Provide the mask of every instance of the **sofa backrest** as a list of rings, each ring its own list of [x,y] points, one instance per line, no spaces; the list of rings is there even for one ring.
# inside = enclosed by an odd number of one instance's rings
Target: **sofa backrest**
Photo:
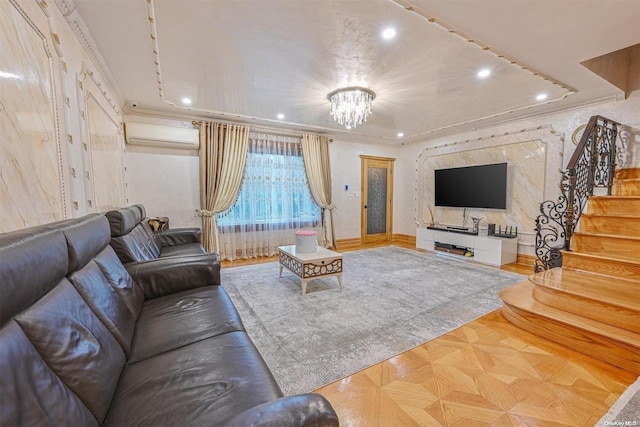
[[[135,204],[137,205],[132,205],[132,208],[135,208],[139,210],[140,214],[142,219],[145,219],[147,215],[146,214],[146,210],[143,204]]]
[[[70,261],[68,278],[92,310],[112,334],[121,346],[125,354],[129,353],[130,346],[136,319],[140,311],[144,297],[142,292],[135,283],[109,245],[111,232],[107,218],[101,215],[96,217],[88,217],[84,220],[62,230],[66,238]]]
[[[5,426],[74,425],[81,426],[98,426],[97,420],[85,405],[45,362],[19,325],[14,320],[10,320],[0,330],[0,395],[2,396],[0,406],[0,425]]]
[[[68,260],[66,240],[61,230],[40,226],[0,235],[0,394],[2,401],[0,405],[0,425],[45,425],[50,424],[99,425],[87,407],[44,361],[36,348],[16,321],[14,317],[32,305],[59,284],[68,270]]]
[[[15,315],[29,306],[53,288],[68,273],[68,258],[66,240],[61,230],[44,226],[39,226],[0,235],[0,327],[8,321]]]
[[[154,234],[142,216],[143,211],[136,205],[107,212],[106,216],[109,221],[111,232],[111,245],[120,259],[124,263],[147,261],[158,258],[160,254],[160,248],[156,241]]]
[[[105,215],[95,214],[84,217],[0,235],[0,370],[0,425],[98,425],[103,422],[124,364],[134,325],[142,303],[142,294],[108,245],[111,233]]]
[[[86,406],[100,424],[103,422],[125,362],[125,355],[120,345],[106,327],[94,313],[74,287],[67,279],[63,279],[60,283],[37,302],[14,318],[19,326],[45,362],[60,379]]]

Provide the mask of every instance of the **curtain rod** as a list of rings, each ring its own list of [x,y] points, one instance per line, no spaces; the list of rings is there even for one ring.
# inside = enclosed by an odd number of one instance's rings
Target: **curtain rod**
[[[296,137],[302,139],[303,135],[304,134],[293,131],[287,131],[286,129],[265,127],[263,126],[249,125],[250,131],[262,133],[267,133],[272,135]],[[201,121],[192,120],[192,126],[199,128]],[[328,141],[333,142],[332,137]],[[236,123],[230,122],[223,122],[228,123],[234,124]]]

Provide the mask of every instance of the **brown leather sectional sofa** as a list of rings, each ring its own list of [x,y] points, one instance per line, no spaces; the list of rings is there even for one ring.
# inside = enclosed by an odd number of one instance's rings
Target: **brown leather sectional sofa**
[[[99,426],[338,426],[338,419],[330,404],[321,396],[313,393],[284,397],[268,368],[249,338],[235,308],[220,283],[219,261],[198,255],[164,257],[149,263],[134,263],[125,267],[109,244],[111,237],[109,222],[103,213],[17,231],[0,235],[0,426]],[[133,267],[136,271],[134,277],[127,271]]]

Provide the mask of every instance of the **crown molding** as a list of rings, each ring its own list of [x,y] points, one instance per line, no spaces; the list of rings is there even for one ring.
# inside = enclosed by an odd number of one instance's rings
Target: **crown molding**
[[[116,81],[110,71],[104,59],[98,50],[88,28],[81,17],[73,0],[54,0],[56,5],[73,32],[102,78],[108,85],[116,100],[119,105],[123,104],[124,97]]]

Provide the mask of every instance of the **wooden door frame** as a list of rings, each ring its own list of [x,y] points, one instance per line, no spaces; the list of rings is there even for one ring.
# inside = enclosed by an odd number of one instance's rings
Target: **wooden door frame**
[[[391,242],[392,238],[393,208],[393,184],[394,166],[395,158],[383,157],[376,156],[360,155],[361,161],[361,242],[362,244],[378,242]],[[387,206],[386,233],[371,235],[367,235],[367,210],[364,208],[367,203],[368,194],[367,181],[367,170],[370,162],[385,162],[381,166],[387,168]]]

